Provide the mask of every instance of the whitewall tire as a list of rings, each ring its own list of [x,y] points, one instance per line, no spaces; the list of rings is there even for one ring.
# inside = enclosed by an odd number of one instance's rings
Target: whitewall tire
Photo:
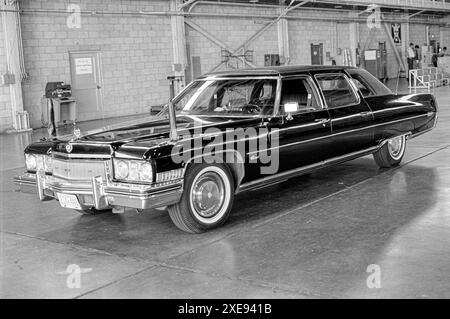
[[[234,200],[234,179],[228,167],[224,165],[212,164],[196,164],[188,167],[185,177],[184,189],[182,197],[179,203],[168,207],[169,215],[176,226],[182,230],[191,233],[200,233],[216,227],[223,224],[227,219],[232,208]]]
[[[378,151],[373,154],[375,160],[377,164],[380,168],[387,168],[391,167],[396,166],[401,162],[405,153],[406,147],[406,136],[397,136],[399,137],[392,138],[386,141],[386,142]]]

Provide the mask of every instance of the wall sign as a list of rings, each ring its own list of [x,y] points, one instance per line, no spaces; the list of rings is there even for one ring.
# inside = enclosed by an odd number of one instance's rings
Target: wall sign
[[[367,50],[365,51],[364,52],[364,58],[366,61],[371,60],[376,60],[377,58],[377,51],[375,50]]]
[[[391,26],[391,31],[393,40],[395,44],[401,44],[401,24],[397,23],[392,23]]]
[[[75,61],[75,67],[76,73],[77,75],[84,74],[92,74],[93,72],[92,58],[88,57],[89,58],[76,58]]]

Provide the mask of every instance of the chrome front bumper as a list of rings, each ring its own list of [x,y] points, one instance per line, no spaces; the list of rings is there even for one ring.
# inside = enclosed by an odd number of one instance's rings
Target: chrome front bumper
[[[112,207],[127,207],[139,209],[157,208],[177,203],[181,199],[183,188],[182,180],[172,183],[161,183],[154,186],[117,183],[106,181],[101,177],[93,177],[90,182],[82,181],[78,182],[65,180],[46,175],[42,170],[34,174],[26,173],[13,179],[14,183],[20,186],[20,191],[36,193],[41,201],[47,200],[52,198],[57,199],[57,193],[76,195],[80,204],[83,209],[93,207],[97,209],[104,209]]]

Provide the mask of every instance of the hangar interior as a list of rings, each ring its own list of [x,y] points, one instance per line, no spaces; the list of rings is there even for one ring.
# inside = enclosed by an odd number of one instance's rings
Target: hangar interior
[[[450,191],[450,134],[447,123],[450,119],[450,56],[438,57],[438,75],[433,75],[433,57],[450,45],[450,0],[307,0],[303,1],[269,0],[76,0],[0,0],[0,72],[1,214],[0,297],[89,298],[128,297],[179,298],[248,298],[389,297],[409,298],[450,297],[448,278],[450,270]],[[169,99],[169,76],[175,76],[176,93],[201,74],[222,70],[298,64],[342,65],[364,67],[396,92],[412,90],[434,93],[440,107],[439,124],[432,132],[409,143],[404,164],[393,170],[379,170],[365,157],[255,192],[239,195],[229,222],[223,228],[197,236],[183,234],[172,226],[166,212],[153,210],[140,214],[80,216],[62,211],[58,203],[39,202],[37,198],[16,192],[11,178],[23,170],[23,149],[32,141],[47,136],[49,99],[54,104],[58,135],[72,133],[74,124],[84,130],[157,113]],[[80,289],[67,288],[64,275],[71,264],[80,265],[85,272]],[[367,265],[380,264],[383,270],[382,289],[367,289]],[[417,46],[416,83],[408,82],[407,50],[411,42]],[[61,95],[54,97],[46,95],[53,84],[59,87]]]
[[[443,1],[285,1],[281,0],[241,1],[137,1],[98,0],[73,4],[68,1],[5,1],[0,32],[0,55],[5,63],[0,64],[0,71],[4,84],[8,74],[14,74],[14,84],[0,86],[0,131],[44,127],[48,121],[45,89],[48,82],[64,82],[70,85],[76,106],[66,103],[61,106],[60,122],[76,119],[78,122],[146,113],[167,103],[168,93],[167,75],[177,75],[177,90],[201,74],[224,69],[271,65],[314,64],[365,65],[365,51],[380,50],[382,57],[377,71],[380,78],[396,78],[401,69],[400,76],[406,77],[406,50],[410,42],[421,46],[443,47],[449,42],[448,5]],[[393,43],[392,25],[399,26],[399,43]],[[367,9],[373,3],[379,6],[379,15],[383,23],[376,22],[376,12]],[[27,118],[22,120],[20,114],[27,111]],[[7,10],[20,11],[16,15]]]

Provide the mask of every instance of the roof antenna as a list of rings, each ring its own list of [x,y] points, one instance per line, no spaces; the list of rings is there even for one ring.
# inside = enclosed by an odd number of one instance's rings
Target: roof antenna
[[[175,94],[175,90],[174,86],[175,76],[168,76],[167,78],[169,82],[169,93],[170,95],[168,105],[169,122],[170,126],[170,140],[175,142],[178,138],[176,124],[176,120],[175,107],[173,101]]]

